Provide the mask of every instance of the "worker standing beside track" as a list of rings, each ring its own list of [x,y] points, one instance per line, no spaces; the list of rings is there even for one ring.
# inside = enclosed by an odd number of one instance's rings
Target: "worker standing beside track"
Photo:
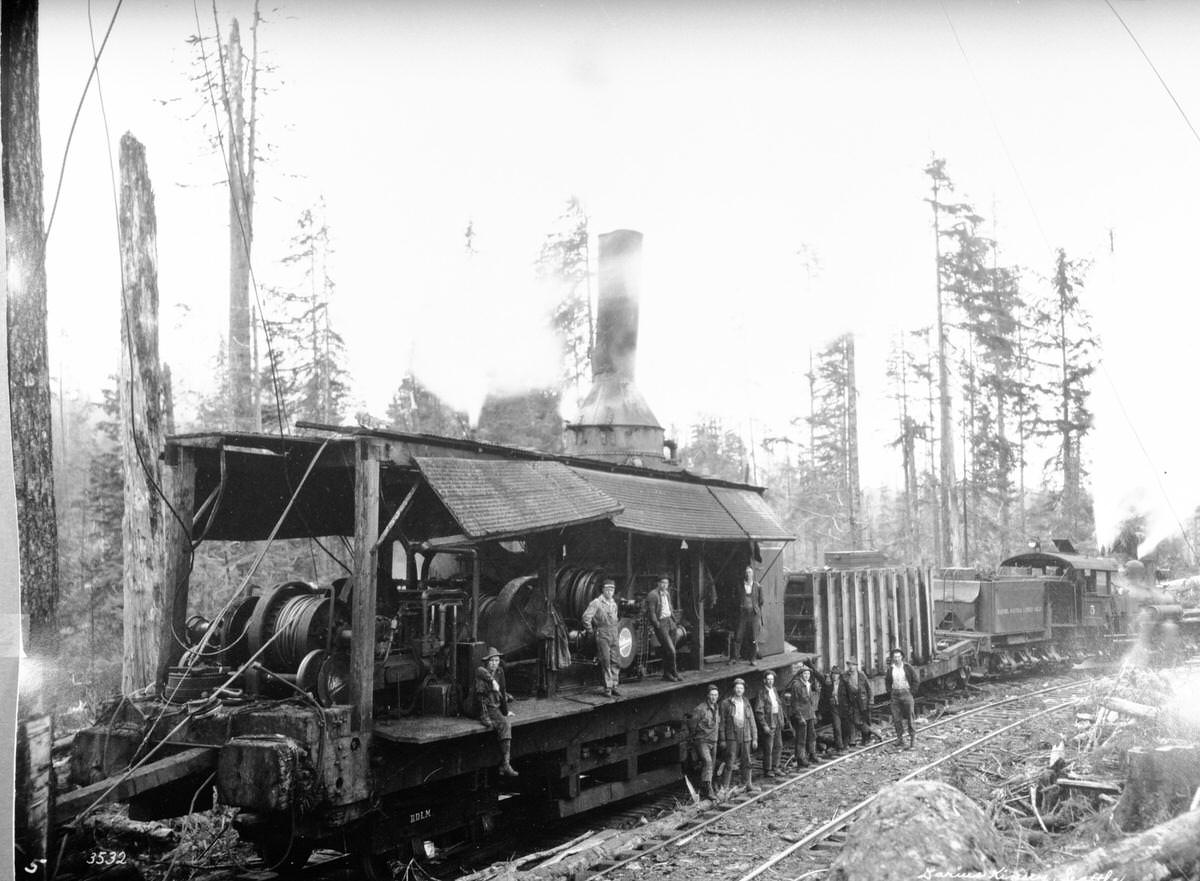
[[[873,736],[878,740],[882,739],[871,727],[871,712],[873,696],[869,679],[865,674],[859,671],[856,658],[851,657],[846,660],[846,671],[844,675],[850,696],[851,718],[851,729],[846,736],[850,739],[853,735],[853,729],[858,728],[861,744],[866,745]]]
[[[816,737],[815,733],[816,713],[819,701],[819,692],[811,681],[812,671],[808,665],[801,667],[788,686],[787,692],[790,702],[789,715],[795,737],[795,755],[799,766],[804,767],[819,761],[816,754]]]
[[[903,652],[899,649],[894,649],[891,653],[891,664],[885,676],[885,686],[890,698],[891,715],[898,745],[904,747],[903,734],[906,727],[909,734],[908,749],[912,749],[915,742],[914,717],[914,700],[913,695],[918,683],[917,675],[913,667],[904,660]]]
[[[489,648],[483,666],[477,668],[475,679],[475,691],[480,707],[481,722],[487,727],[495,731],[499,739],[502,756],[502,763],[499,769],[502,775],[515,777],[519,775],[511,766],[511,725],[508,718],[514,715],[508,708],[508,695],[506,691],[504,672],[500,665],[501,657],[500,652],[494,648]]]
[[[719,690],[716,684],[710,684],[707,690],[706,700],[700,704],[692,711],[688,723],[690,744],[701,762],[700,796],[708,798],[712,797],[713,777],[720,724],[718,702]]]
[[[585,629],[594,628],[596,643],[596,653],[603,677],[602,693],[608,696],[618,696],[617,685],[619,679],[618,628],[619,612],[614,597],[616,585],[614,579],[604,579],[601,595],[593,599],[584,612],[582,622]]]
[[[738,677],[733,684],[733,693],[720,703],[718,738],[723,747],[725,756],[725,768],[722,780],[723,787],[728,788],[731,782],[733,765],[735,758],[739,761],[742,771],[742,780],[747,791],[753,791],[751,764],[751,755],[758,747],[757,724],[749,701],[744,698],[745,681]]]
[[[772,670],[765,673],[763,686],[754,701],[755,713],[761,736],[763,769],[765,778],[776,778],[779,769],[782,752],[782,732],[785,721],[782,703],[775,687],[775,675]]]

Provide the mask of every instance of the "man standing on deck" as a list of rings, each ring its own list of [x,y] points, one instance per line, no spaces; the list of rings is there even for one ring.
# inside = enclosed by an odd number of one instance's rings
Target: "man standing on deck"
[[[593,629],[596,642],[596,653],[603,677],[602,693],[606,696],[618,696],[617,684],[619,680],[618,628],[619,612],[614,598],[616,585],[614,579],[604,579],[601,595],[593,599],[584,612],[582,622],[585,629]]]
[[[677,673],[675,644],[677,628],[673,615],[669,589],[670,582],[667,576],[658,578],[657,585],[645,597],[645,616],[647,623],[657,634],[660,647],[660,655],[663,666],[663,679],[670,681],[682,681],[682,677]]]
[[[752,664],[756,663],[758,656],[758,644],[760,629],[760,616],[763,603],[761,584],[755,580],[755,569],[751,566],[746,566],[744,573],[744,580],[737,591],[739,603],[739,616],[733,643],[730,648],[730,664],[738,655]],[[746,637],[750,639],[748,649],[746,645]]]
[[[913,667],[904,660],[903,652],[899,649],[894,649],[891,653],[891,664],[885,676],[885,686],[890,698],[891,715],[898,745],[903,748],[912,749],[915,744],[914,715],[914,700],[913,695],[918,683],[917,675]],[[906,727],[909,734],[909,745],[904,748],[903,733]]]
[[[732,694],[720,703],[718,738],[724,747],[725,765],[721,786],[728,788],[731,782],[733,763],[736,757],[742,767],[742,780],[747,791],[753,791],[751,763],[751,754],[758,749],[757,725],[750,703],[744,696],[745,684],[744,679],[738,678],[734,680]]]
[[[692,711],[688,721],[689,741],[701,763],[700,797],[711,798],[713,794],[713,776],[718,743],[718,735],[720,724],[718,703],[719,691],[716,684],[709,684],[706,699]]]

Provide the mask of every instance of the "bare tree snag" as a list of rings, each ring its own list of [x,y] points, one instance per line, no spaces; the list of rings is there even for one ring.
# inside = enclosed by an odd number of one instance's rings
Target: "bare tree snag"
[[[22,611],[28,617],[30,654],[50,658],[57,654],[56,609],[59,589],[51,427],[52,409],[48,372],[46,320],[47,283],[44,258],[43,179],[39,118],[38,59],[38,0],[6,0],[0,7],[0,131],[6,236],[8,368],[13,458],[18,521]]]
[[[121,378],[119,392],[121,421],[120,432],[125,485],[123,531],[124,581],[124,645],[122,687],[127,694],[156,680],[164,620],[170,618],[165,609],[162,558],[164,515],[160,502],[161,472],[159,457],[163,444],[161,417],[161,373],[158,349],[158,310],[156,224],[153,194],[146,165],[144,147],[128,132],[121,138],[120,155],[121,184],[119,226],[122,273]]]
[[[935,876],[994,875],[999,867],[1002,844],[983,811],[962,792],[944,783],[932,781],[911,781],[886,788],[851,826],[847,839],[828,876],[831,881],[912,881],[930,870]]]
[[[249,288],[251,247],[253,239],[253,114],[247,130],[244,93],[245,57],[242,50],[238,21],[234,19],[231,24],[222,84],[226,112],[229,186],[230,280],[228,355],[233,426],[237,430],[261,430],[261,415],[252,412],[254,380],[252,374],[251,354],[254,329],[251,324]],[[257,20],[258,16],[256,6],[253,32],[256,46]],[[251,114],[254,107],[253,82],[251,88]],[[256,59],[251,57],[251,68],[255,71]]]

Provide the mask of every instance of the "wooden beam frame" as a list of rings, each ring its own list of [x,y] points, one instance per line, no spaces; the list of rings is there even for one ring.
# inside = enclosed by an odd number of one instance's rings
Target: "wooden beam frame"
[[[164,503],[164,517],[163,614],[156,679],[160,685],[165,685],[169,668],[177,663],[182,656],[187,616],[192,533],[188,525],[192,524],[194,515],[196,466],[194,450],[178,446],[173,448],[177,459],[173,462],[169,462],[164,474],[164,494],[170,505],[169,510]]]
[[[366,732],[372,729],[374,677],[375,621],[378,583],[377,546],[380,516],[379,503],[382,454],[377,445],[364,437],[355,442],[355,507],[354,586],[351,607],[352,628],[350,670],[351,725],[354,730]]]

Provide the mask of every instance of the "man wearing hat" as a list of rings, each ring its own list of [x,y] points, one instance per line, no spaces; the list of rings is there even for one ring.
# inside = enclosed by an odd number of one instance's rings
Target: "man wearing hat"
[[[733,684],[733,693],[720,703],[718,738],[724,748],[725,768],[721,784],[728,789],[731,782],[733,763],[736,757],[742,767],[742,779],[747,791],[753,791],[751,764],[751,754],[758,749],[758,737],[756,721],[750,703],[744,696],[745,684],[744,679],[736,678]]]
[[[657,633],[663,667],[663,679],[670,681],[683,681],[676,670],[676,656],[675,643],[677,632],[669,591],[670,581],[665,575],[658,579],[655,587],[646,594],[644,607],[646,623]]]
[[[851,708],[848,687],[842,675],[839,667],[835,665],[830,670],[830,675],[826,682],[822,683],[822,701],[827,707],[833,731],[835,749],[841,753],[845,750],[846,743],[852,731],[850,719]]]
[[[762,759],[765,777],[774,779],[779,773],[782,750],[782,736],[785,720],[782,703],[775,686],[775,672],[767,671],[764,676],[763,686],[754,700],[755,715],[760,730],[762,747]]]
[[[859,732],[860,742],[864,745],[870,742],[873,735],[876,740],[882,740],[871,728],[871,712],[873,695],[869,679],[858,667],[857,658],[849,657],[846,661],[846,670],[844,674],[850,701],[851,715],[851,728],[847,736],[852,738],[855,728]]]
[[[614,580],[610,578],[603,581],[601,594],[590,602],[583,615],[582,622],[585,629],[592,629],[595,635],[597,657],[603,677],[603,686],[602,693],[607,696],[615,696],[620,695],[616,687],[619,679],[618,628],[618,608],[614,598],[616,585]]]
[[[812,670],[806,663],[799,670],[788,685],[787,694],[790,705],[789,713],[795,737],[795,753],[798,765],[804,767],[819,761],[816,752],[816,737],[815,733],[816,713],[819,703],[819,692],[817,687],[812,681]]]
[[[713,775],[718,742],[719,720],[719,712],[718,703],[719,691],[716,684],[710,684],[707,691],[706,700],[698,705],[691,713],[688,719],[689,743],[701,761],[700,795],[707,798],[712,796]]]
[[[481,721],[487,727],[497,732],[501,748],[502,762],[499,770],[502,775],[514,777],[519,775],[510,765],[511,746],[511,728],[509,717],[514,715],[508,708],[509,697],[506,691],[504,673],[501,667],[501,655],[494,647],[490,647],[484,659],[484,665],[477,668],[475,678],[475,693],[480,706]]]

